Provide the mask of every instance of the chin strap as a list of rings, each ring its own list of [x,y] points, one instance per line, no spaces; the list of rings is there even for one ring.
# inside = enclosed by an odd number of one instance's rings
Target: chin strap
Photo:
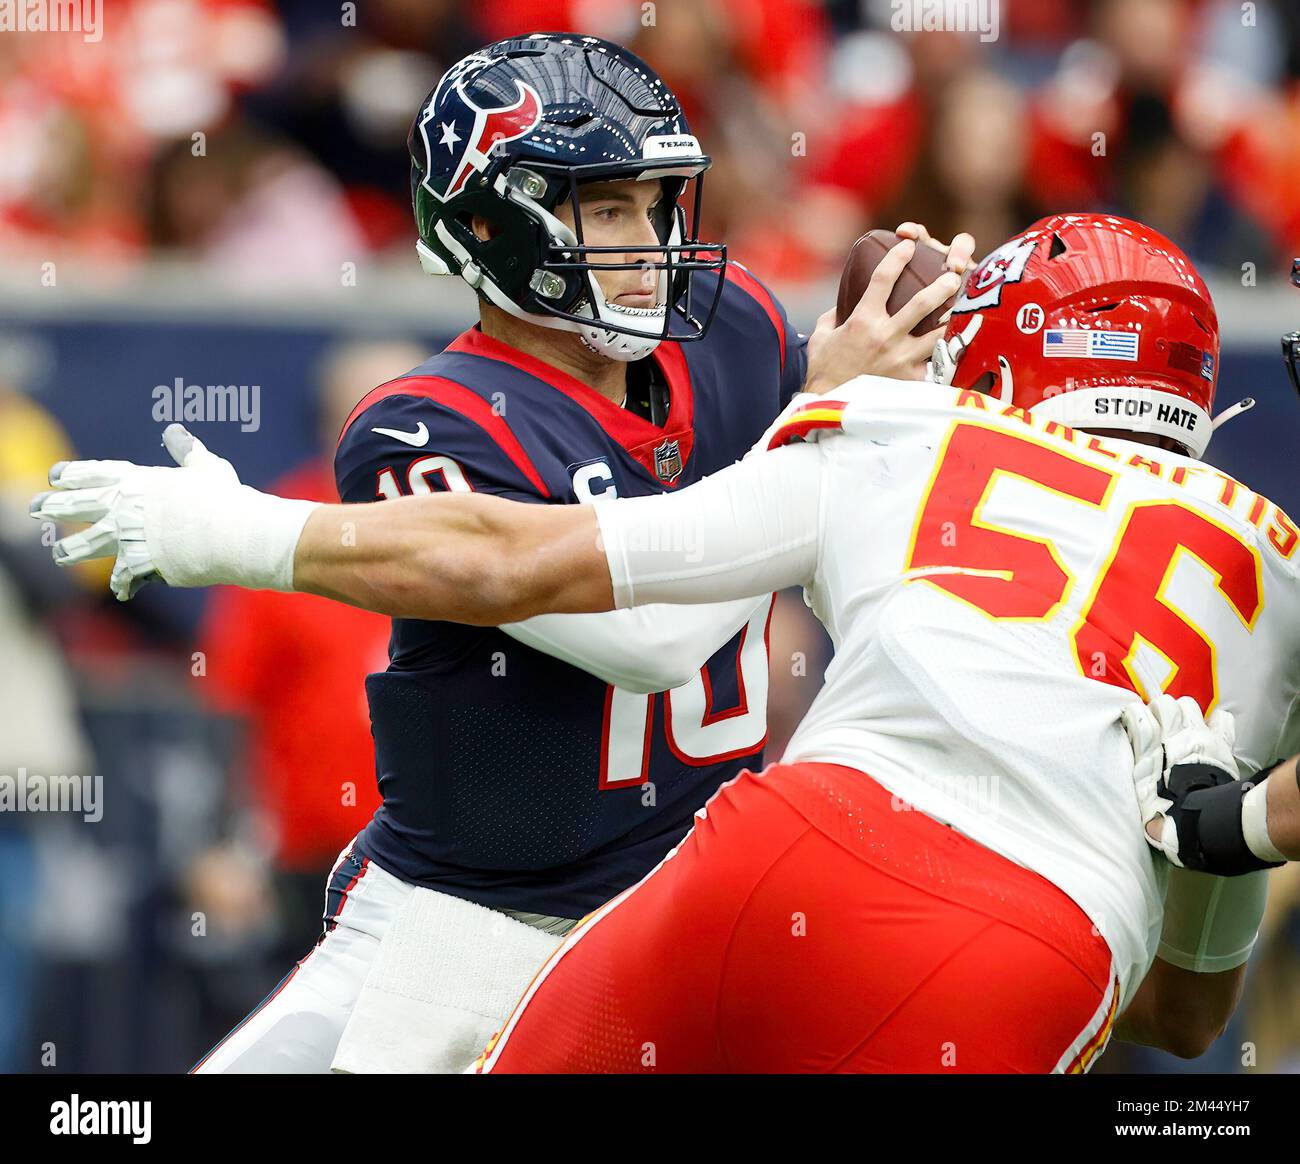
[[[631,309],[606,301],[601,293],[597,282],[593,274],[590,279],[597,306],[591,324],[579,325],[578,332],[584,345],[598,355],[621,362],[632,362],[648,357],[665,337],[661,335],[638,335],[602,328],[601,322],[633,323],[639,320],[651,320],[657,322],[663,331],[667,328],[667,307],[651,309]],[[591,311],[590,304],[584,310]]]
[[[1213,429],[1217,431],[1222,425],[1254,407],[1256,403],[1255,398],[1247,397],[1226,409],[1213,419],[1212,424]]]
[[[927,379],[936,384],[951,385],[958,363],[982,327],[983,315],[977,313],[962,332],[950,339],[938,339],[927,369]],[[1013,403],[1014,391],[1014,377],[1010,364],[1004,356],[998,355],[999,379],[997,397],[1004,406],[1009,406]]]
[[[652,354],[661,341],[659,337],[644,337],[603,329],[597,324],[580,326],[577,333],[583,345],[595,354],[618,362],[629,363],[643,359]]]
[[[950,386],[959,361],[979,331],[983,318],[982,314],[976,314],[961,333],[949,340],[941,337],[936,343],[931,359],[927,365],[927,379],[934,383]]]

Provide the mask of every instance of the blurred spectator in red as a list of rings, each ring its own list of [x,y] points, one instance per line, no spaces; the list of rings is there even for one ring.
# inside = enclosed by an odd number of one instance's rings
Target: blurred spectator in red
[[[813,181],[840,191],[853,199],[866,221],[897,196],[919,155],[926,130],[923,102],[918,94],[912,57],[903,38],[872,32],[849,34],[837,44],[831,60],[826,93],[829,116],[823,115],[814,126],[815,156],[810,170]]]
[[[836,115],[823,118],[818,155],[810,176],[820,189],[837,191],[854,201],[857,225],[847,239],[835,238],[837,263],[860,230],[910,220],[922,221],[940,238],[965,230],[982,242],[1012,233],[1022,221],[1023,116],[1018,92],[1010,83],[979,68],[983,48],[977,32],[931,31],[896,34],[881,32],[850,33],[836,44],[828,80],[828,103]]]
[[[632,25],[639,23],[641,4],[623,0],[495,0],[490,4],[481,5],[474,18],[484,44],[525,33],[569,30],[615,39],[633,34]]]
[[[320,923],[320,881],[339,851],[369,819],[378,803],[364,676],[387,666],[388,619],[312,596],[222,588],[214,592],[200,636],[204,667],[196,682],[200,695],[214,708],[244,717],[247,723],[247,758],[240,774],[259,819],[272,860],[286,951],[295,959],[313,942]],[[319,501],[337,501],[331,463],[338,432],[355,402],[371,388],[411,369],[427,356],[423,349],[405,342],[351,343],[330,354],[320,374],[320,457],[290,472],[271,488],[281,495]],[[210,911],[210,924],[238,927],[255,922],[254,893],[232,894],[231,885],[250,883],[249,862],[225,848],[201,856],[190,878],[195,904]]]
[[[1279,256],[1278,270],[1285,270],[1285,261],[1300,253],[1300,123],[1300,6],[1290,2],[1277,5],[1278,30],[1274,40],[1280,52],[1282,75],[1280,94],[1276,101],[1256,99],[1248,106],[1234,152],[1225,161],[1229,180],[1239,200],[1254,211],[1269,230]]]

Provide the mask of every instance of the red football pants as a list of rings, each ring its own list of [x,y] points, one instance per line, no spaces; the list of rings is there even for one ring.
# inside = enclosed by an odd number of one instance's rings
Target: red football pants
[[[1038,1072],[1086,1070],[1108,1039],[1118,995],[1108,948],[1079,907],[1053,884],[901,802],[864,773],[835,765],[804,763],[745,773],[719,790],[680,847],[644,880],[583,921],[545,965],[488,1051],[482,1069],[499,1072]]]

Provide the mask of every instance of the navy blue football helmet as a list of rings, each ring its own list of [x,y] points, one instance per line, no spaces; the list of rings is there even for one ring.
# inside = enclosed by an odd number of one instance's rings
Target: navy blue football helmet
[[[426,272],[459,276],[491,303],[523,320],[578,333],[592,349],[619,361],[643,358],[661,341],[702,339],[716,312],[726,260],[724,245],[698,241],[703,173],[712,163],[694,138],[673,94],[644,62],[618,45],[593,37],[548,32],[503,40],[471,54],[452,67],[422,104],[410,132],[412,198],[419,235],[417,251]],[[654,223],[660,245],[629,248],[584,244],[578,187],[584,182],[658,178],[664,187]],[[633,308],[605,301],[594,272],[649,268],[659,271],[659,302],[654,308]],[[694,276],[706,270],[720,274],[708,296],[692,296]],[[480,240],[469,225],[476,214],[493,224],[493,237]],[[553,213],[562,200],[568,200],[576,223],[572,230]],[[695,187],[690,231],[681,199],[692,181]],[[601,261],[610,254],[639,261]]]

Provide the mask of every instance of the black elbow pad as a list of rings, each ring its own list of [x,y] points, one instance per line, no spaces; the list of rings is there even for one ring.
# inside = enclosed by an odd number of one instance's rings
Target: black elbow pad
[[[1264,861],[1253,853],[1246,844],[1242,827],[1242,801],[1247,793],[1266,779],[1277,763],[1251,777],[1237,782],[1216,766],[1200,764],[1175,765],[1169,772],[1165,794],[1174,800],[1169,812],[1177,828],[1180,860],[1186,868],[1220,876],[1234,876],[1278,866],[1282,863]]]

